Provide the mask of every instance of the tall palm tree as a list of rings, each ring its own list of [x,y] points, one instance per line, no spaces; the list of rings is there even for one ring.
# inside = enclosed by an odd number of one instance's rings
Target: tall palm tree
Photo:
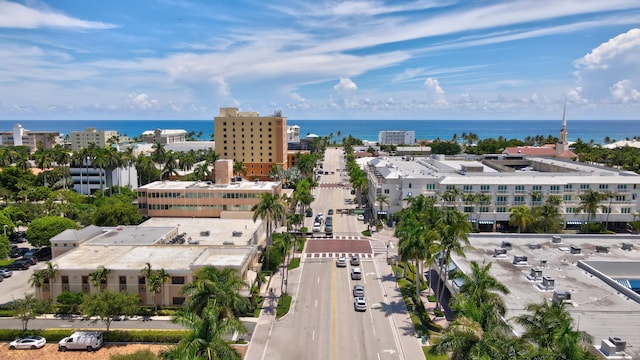
[[[151,264],[147,262],[144,269],[140,272],[146,279],[149,291],[152,295],[154,307],[157,314],[158,309],[157,298],[157,294],[161,293],[163,287],[166,282],[170,280],[171,276],[164,269],[154,270],[152,269]]]
[[[165,177],[169,178],[178,174],[177,172],[178,166],[178,160],[176,154],[172,151],[168,151],[164,157],[164,163],[163,168],[161,174],[161,179]]]
[[[603,200],[603,195],[590,189],[589,189],[584,193],[579,195],[580,203],[577,209],[579,212],[583,212],[588,214],[587,221],[589,223],[593,220],[595,220],[596,214],[599,207],[599,203]],[[587,231],[589,231],[589,224],[587,224]]]
[[[154,162],[158,164],[161,164],[165,162],[165,158],[166,152],[165,146],[161,143],[156,141],[152,148],[154,150],[151,157]]]
[[[91,161],[91,166],[95,169],[99,169],[100,194],[104,192],[104,185],[105,183],[103,179],[105,170],[109,164],[109,158],[110,154],[106,148],[96,148],[93,152],[93,157]]]
[[[285,282],[285,279],[288,279],[288,264],[290,260],[291,249],[293,242],[290,233],[284,233],[274,242],[274,246],[276,246],[283,256],[283,260],[282,265],[283,273],[281,277],[281,293],[287,293],[284,286]]]
[[[269,264],[269,248],[272,244],[272,234],[278,221],[280,220],[285,212],[285,208],[278,194],[264,193],[263,194],[260,202],[254,205],[251,209],[253,213],[253,220],[254,222],[259,218],[266,223],[267,240],[266,253],[266,263]]]
[[[97,270],[93,272],[88,275],[89,279],[96,289],[96,292],[99,293],[102,289],[107,287],[108,278],[112,270],[108,269],[101,265]]]
[[[137,159],[134,154],[134,150],[132,146],[128,146],[124,151],[120,153],[122,166],[125,167],[128,175],[128,188],[132,188],[131,172],[131,167],[135,165]]]
[[[451,261],[452,254],[465,257],[464,250],[470,246],[468,235],[471,231],[472,227],[468,220],[466,215],[453,208],[449,208],[444,211],[437,228],[440,238],[441,261],[440,272],[440,278],[444,284],[446,284]],[[438,305],[442,305],[445,287],[443,285],[438,298]]]
[[[525,205],[521,205],[517,207],[513,207],[509,209],[511,212],[509,220],[509,224],[513,226],[517,226],[518,232],[525,231],[527,227],[533,223],[533,217],[529,208]]]
[[[48,186],[45,169],[48,169],[52,167],[54,161],[52,151],[48,149],[38,149],[33,155],[36,164],[41,170],[43,174],[44,182],[44,186],[46,187]]]
[[[369,185],[367,176],[365,172],[360,170],[356,172],[356,174],[351,180],[352,185],[356,191],[357,201],[357,205],[359,209],[361,205],[362,194],[367,191]]]
[[[233,166],[233,173],[237,176],[242,176],[246,175],[246,169],[244,163],[241,161],[234,161]]]
[[[382,193],[377,195],[376,200],[378,202],[379,206],[379,210],[382,212],[384,208],[384,205],[389,206],[390,206],[390,201],[388,196]]]
[[[451,206],[456,207],[456,203],[458,199],[462,196],[463,196],[463,192],[458,188],[454,186],[449,187],[451,188],[446,189],[444,193],[441,195],[442,199],[446,202],[448,206]]]
[[[177,316],[172,319],[173,322],[178,323],[190,331],[180,340],[177,346],[160,354],[161,359],[180,360],[194,359],[203,360],[214,360],[219,359],[240,360],[241,356],[230,344],[223,336],[230,334],[236,331],[245,332],[246,330],[240,321],[234,318],[228,318],[220,315],[224,311],[214,303],[204,309],[201,314],[184,311],[179,312]]]
[[[247,286],[247,285],[234,269],[227,268],[219,270],[211,266],[207,266],[197,271],[193,282],[187,284],[181,289],[181,293],[187,296],[188,300],[186,306],[187,310],[200,316],[209,304],[214,302],[221,309],[220,316],[228,318],[234,318],[236,313],[244,309],[248,306],[247,298],[240,295],[239,291]]]
[[[53,156],[57,166],[62,167],[62,171],[63,189],[67,189],[67,177],[69,170],[68,164],[71,162],[71,154],[63,146],[58,144],[54,147],[53,152],[54,150]]]

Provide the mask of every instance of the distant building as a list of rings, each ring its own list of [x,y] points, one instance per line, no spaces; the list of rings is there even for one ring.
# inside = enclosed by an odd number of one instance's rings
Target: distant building
[[[109,145],[110,140],[115,141],[116,145],[119,141],[119,133],[114,130],[98,130],[95,128],[86,128],[85,131],[75,131],[71,132],[71,151],[77,151],[84,148],[88,148],[90,144],[95,144],[96,147],[102,148]]]
[[[271,116],[260,116],[258,112],[241,112],[236,108],[220,108],[220,115],[214,118],[215,148],[216,153],[222,158],[242,162],[246,171],[245,178],[266,180],[272,166],[279,165],[284,169],[288,169],[287,156],[287,119],[278,112]]]
[[[46,149],[50,149],[62,143],[62,138],[60,133],[55,131],[34,131],[23,128],[21,124],[14,124],[12,131],[6,132],[0,132],[0,146],[25,146],[29,148],[32,153],[41,148]]]
[[[297,124],[292,126],[287,126],[287,142],[290,143],[299,143],[300,141],[300,128]]]
[[[143,142],[150,143],[159,143],[164,145],[178,142],[182,142],[186,141],[187,135],[187,131],[180,129],[157,129],[151,130],[144,131],[141,135]]]
[[[380,131],[378,137],[378,143],[381,145],[411,145],[415,144],[415,131]]]
[[[153,217],[214,217],[235,218],[242,217],[249,218],[254,214],[250,211],[253,206],[261,201],[262,194],[267,193],[275,195],[281,193],[282,189],[281,182],[235,181],[232,175],[233,167],[233,161],[229,159],[215,161],[215,183],[199,181],[157,181],[143,186],[138,189],[138,206],[142,215]]]
[[[87,166],[81,167],[70,166],[69,172],[73,182],[73,190],[84,195],[89,195],[101,189],[107,189],[112,186],[128,187],[133,190],[137,189],[138,179],[137,170],[134,165],[126,166],[112,170],[95,168],[87,163]]]

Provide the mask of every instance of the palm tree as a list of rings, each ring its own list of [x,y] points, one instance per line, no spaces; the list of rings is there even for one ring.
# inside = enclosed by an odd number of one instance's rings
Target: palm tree
[[[246,175],[246,169],[244,163],[241,161],[234,161],[233,166],[233,171],[236,176],[241,176]]]
[[[110,154],[106,148],[95,148],[91,162],[91,166],[95,169],[98,168],[99,170],[100,194],[104,192],[104,185],[103,176],[105,171],[104,170],[109,164],[109,158]]]
[[[588,214],[587,221],[589,223],[593,220],[595,220],[596,214],[599,207],[600,200],[603,200],[603,195],[590,189],[589,189],[584,193],[579,195],[580,203],[577,209],[579,212],[583,212]],[[587,224],[587,233],[589,230],[589,224]]]
[[[452,253],[464,257],[464,250],[470,246],[468,235],[471,231],[472,227],[468,220],[466,215],[453,208],[449,208],[444,211],[437,228],[440,238],[441,261],[440,272],[440,278],[444,284],[446,284],[451,261]],[[438,305],[442,305],[445,286],[442,286],[438,300]]]
[[[33,154],[36,165],[41,169],[44,179],[44,186],[46,187],[48,186],[45,169],[48,169],[52,166],[54,159],[51,151],[47,149],[39,149]]]
[[[383,209],[384,204],[385,205],[390,206],[390,201],[388,196],[382,193],[377,195],[376,200],[378,202],[379,206],[379,209],[382,213]]]
[[[128,176],[128,186],[131,190],[132,187],[131,182],[131,167],[135,165],[136,163],[136,158],[134,154],[134,150],[132,146],[128,146],[121,154],[121,161],[122,165],[126,168]]]
[[[565,308],[563,302],[550,302],[546,300],[542,303],[538,304],[534,303],[527,305],[526,310],[532,313],[522,315],[515,318],[515,322],[525,329],[522,338],[535,344],[543,350],[547,350],[559,354],[563,354],[563,359],[587,359],[587,352],[581,345],[590,343],[590,337],[583,333],[573,329],[573,321],[571,316]]]
[[[164,163],[163,168],[161,174],[161,179],[165,177],[165,175],[169,178],[172,176],[178,175],[177,171],[178,167],[178,160],[175,153],[172,151],[168,151],[164,157]]]
[[[357,194],[357,205],[359,209],[361,205],[362,194],[367,191],[368,185],[368,179],[366,174],[364,171],[358,170],[355,174],[351,181],[352,185],[355,189]]]
[[[284,233],[274,242],[274,246],[278,248],[283,257],[282,267],[283,275],[281,278],[281,293],[285,294],[286,293],[284,285],[285,283],[285,278],[288,278],[288,268],[287,266],[290,260],[291,249],[293,242],[290,233]]]
[[[155,163],[160,164],[165,162],[165,157],[166,153],[165,146],[161,143],[156,141],[152,148],[154,151],[152,154],[152,159]]]
[[[67,189],[67,177],[69,170],[68,165],[71,161],[71,155],[64,147],[60,145],[56,145],[53,150],[54,152],[53,156],[55,161],[58,166],[62,167],[63,189]]]
[[[88,275],[89,279],[96,289],[96,292],[99,293],[102,289],[107,287],[108,278],[112,270],[108,269],[101,265],[97,270],[93,272]]]
[[[51,284],[56,282],[57,278],[60,274],[60,272],[57,265],[49,261],[45,264],[47,264],[47,268],[40,271],[41,275],[47,280],[45,281]]]
[[[148,291],[152,294],[154,305],[154,307],[157,314],[158,309],[157,300],[157,294],[161,292],[164,284],[171,278],[170,274],[163,269],[153,270],[150,263],[146,263],[145,269],[141,270],[141,274],[145,277],[148,285]]]
[[[259,218],[266,222],[267,241],[266,248],[266,262],[269,266],[269,248],[272,244],[272,233],[274,230],[275,226],[285,212],[284,204],[280,200],[279,195],[274,195],[270,193],[263,193],[260,202],[254,205],[251,209],[253,213],[253,220],[254,222]]]
[[[207,161],[204,162],[196,166],[194,170],[194,176],[196,180],[204,180],[211,176],[211,172],[209,169],[209,165]]]
[[[444,193],[441,196],[444,201],[449,205],[447,206],[451,206],[455,207],[456,201],[464,194],[461,190],[454,186],[449,187],[451,188],[446,189]]]
[[[533,223],[533,217],[529,208],[523,205],[517,207],[513,207],[509,209],[511,212],[509,220],[509,224],[513,226],[517,226],[518,232],[525,231],[527,227]]]
[[[197,271],[194,281],[185,285],[180,292],[188,297],[186,309],[198,315],[202,314],[209,304],[214,302],[221,309],[220,316],[228,318],[234,318],[236,313],[244,309],[248,306],[247,298],[240,295],[239,291],[247,286],[247,285],[234,269],[227,268],[219,270],[211,266],[207,266]]]
[[[608,205],[606,209],[607,214],[605,224],[605,230],[608,229],[609,221],[609,216],[611,212],[612,205],[612,201],[618,197],[619,195],[618,193],[610,191],[605,192],[607,193],[602,194],[602,200],[608,199],[609,201]]]
[[[179,312],[177,316],[172,319],[173,322],[178,323],[189,330],[188,334],[181,339],[177,346],[160,354],[161,359],[174,359],[178,360],[195,359],[209,360],[220,359],[240,360],[241,356],[230,344],[223,336],[237,331],[246,332],[246,330],[240,321],[234,318],[221,317],[223,310],[214,304],[204,308],[201,314],[184,311]]]

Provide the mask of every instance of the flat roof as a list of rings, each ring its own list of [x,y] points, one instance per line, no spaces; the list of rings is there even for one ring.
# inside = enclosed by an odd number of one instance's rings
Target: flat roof
[[[251,245],[254,241],[254,235],[258,228],[262,224],[262,220],[258,219],[254,222],[251,218],[245,219],[205,218],[162,217],[153,217],[138,226],[143,230],[147,228],[172,226],[173,228],[177,228],[177,233],[185,233],[185,240],[197,241],[201,245],[216,246],[228,244],[241,245]]]
[[[89,245],[145,245],[153,244],[166,237],[174,228],[173,226],[151,226],[142,228],[138,226],[121,226],[113,228],[103,228],[105,232],[87,240],[84,244]]]
[[[473,249],[465,251],[466,259],[454,255],[453,260],[464,272],[469,273],[471,261],[492,263],[491,274],[508,287],[511,293],[503,296],[507,309],[506,320],[527,313],[525,307],[531,303],[540,303],[545,299],[551,301],[554,291],[542,291],[538,286],[539,282],[530,281],[526,276],[530,273],[532,268],[540,268],[543,276],[551,276],[555,281],[555,291],[567,291],[571,293],[571,304],[567,304],[567,309],[574,319],[574,326],[593,336],[593,345],[599,345],[601,340],[615,335],[627,341],[627,355],[640,356],[640,334],[637,330],[640,323],[640,304],[621,293],[590,273],[576,266],[578,261],[603,261],[612,273],[618,268],[627,276],[640,279],[640,272],[630,274],[628,269],[640,269],[631,263],[640,264],[640,252],[636,250],[626,251],[621,248],[622,243],[632,243],[635,249],[640,249],[640,236],[610,236],[558,234],[562,239],[562,243],[556,244],[551,241],[553,235],[545,234],[492,234],[470,234],[469,238]],[[502,259],[494,258],[494,249],[501,248],[502,241],[511,242],[512,250],[507,250],[507,257]],[[527,265],[513,265],[514,255],[527,256]],[[596,253],[596,246],[610,246],[610,253]],[[509,321],[518,335],[524,332],[513,321]],[[572,245],[581,249],[581,254],[571,254],[570,250]],[[535,249],[528,244],[540,244],[540,249]],[[546,265],[541,265],[541,260],[546,260]]]
[[[227,184],[214,184],[209,182],[199,181],[156,181],[138,188],[140,189],[167,190],[194,189],[205,191],[208,190],[261,190],[276,188],[279,184],[279,182],[256,181],[257,182],[249,181],[244,181]]]

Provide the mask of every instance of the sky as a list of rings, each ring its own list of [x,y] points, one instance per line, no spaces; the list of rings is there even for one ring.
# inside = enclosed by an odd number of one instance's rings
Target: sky
[[[211,119],[219,114],[219,107],[233,107],[270,116],[277,110],[290,119],[561,119],[566,101],[568,119],[640,119],[640,0],[465,0],[356,0],[352,1],[250,0],[218,1],[203,0],[17,1],[0,0],[0,120],[128,119]]]

